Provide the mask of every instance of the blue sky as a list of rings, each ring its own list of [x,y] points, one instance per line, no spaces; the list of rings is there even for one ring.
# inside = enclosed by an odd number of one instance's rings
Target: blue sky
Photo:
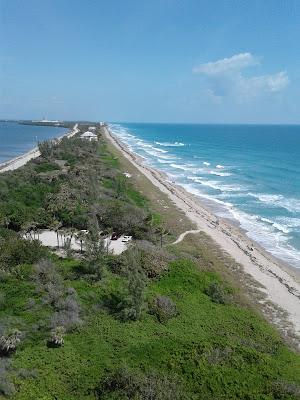
[[[300,123],[300,53],[299,49],[300,27],[300,2],[296,0],[132,0],[0,0],[0,118],[46,118],[122,121],[230,123]]]

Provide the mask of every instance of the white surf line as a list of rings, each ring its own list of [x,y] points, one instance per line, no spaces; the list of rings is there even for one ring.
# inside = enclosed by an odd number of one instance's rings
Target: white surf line
[[[199,230],[192,230],[186,231],[180,234],[178,238],[172,243],[170,244],[174,245],[179,243],[184,239],[186,235],[191,234],[196,234],[201,232],[201,229],[197,229]]]
[[[170,198],[176,206],[185,212],[192,222],[196,223],[199,229],[207,234],[236,261],[244,267],[244,271],[249,274],[262,285],[261,291],[267,295],[266,299],[286,311],[288,320],[293,327],[294,333],[300,334],[300,286],[299,277],[293,274],[291,268],[288,272],[279,262],[257,244],[251,240],[240,230],[215,216],[202,206],[199,200],[195,197],[187,192],[181,187],[174,185],[167,181],[162,173],[142,163],[140,157],[130,152],[126,146],[121,142],[106,128],[105,133],[108,140],[119,149],[124,156],[143,174],[158,188]],[[273,322],[285,331],[290,330],[289,326],[285,328],[286,322],[279,318],[279,320],[273,319]]]
[[[27,162],[40,156],[40,152],[37,146],[35,148],[26,153],[22,155],[12,159],[2,164],[0,164],[0,173],[15,170],[27,164]],[[71,132],[66,134],[62,136],[57,139],[57,142],[60,142],[63,138],[64,137],[70,138],[77,134],[79,132],[78,125],[77,123],[73,128]]]

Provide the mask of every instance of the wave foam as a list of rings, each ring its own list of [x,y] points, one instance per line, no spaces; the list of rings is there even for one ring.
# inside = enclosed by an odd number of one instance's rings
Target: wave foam
[[[290,238],[287,234],[287,229],[279,224],[266,218],[264,219],[257,215],[250,215],[232,208],[230,211],[236,220],[237,219],[240,223],[242,228],[246,230],[248,236],[255,241],[256,241],[272,254],[276,257],[285,261],[296,267],[300,267],[300,252],[293,247],[289,243]]]
[[[261,202],[269,205],[273,207],[277,207],[286,209],[286,210],[291,212],[294,213],[300,212],[300,201],[299,199],[291,198],[287,198],[281,195],[273,194],[265,194],[255,193],[249,192],[248,195],[253,197],[257,199]]]
[[[157,142],[156,140],[155,144],[157,144],[161,146],[170,147],[178,147],[185,146],[185,144],[180,142],[173,142],[175,143],[167,142]]]
[[[246,190],[246,188],[240,185],[234,184],[231,185],[227,184],[223,184],[222,182],[215,180],[208,180],[200,176],[188,176],[187,179],[199,184],[210,187],[216,190],[223,192],[222,194],[226,195],[226,191],[231,193],[230,195],[232,196],[232,193],[244,191]]]
[[[215,171],[212,170],[208,172],[210,173],[210,174],[224,177],[233,175],[230,173]]]

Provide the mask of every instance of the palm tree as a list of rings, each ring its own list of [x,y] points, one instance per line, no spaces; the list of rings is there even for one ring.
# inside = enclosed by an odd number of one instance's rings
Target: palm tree
[[[57,245],[58,249],[60,247],[59,244],[59,229],[61,228],[62,224],[61,222],[56,219],[54,219],[49,226],[50,229],[55,231],[57,236]]]
[[[160,225],[157,229],[157,233],[159,234],[160,240],[160,247],[163,247],[163,237],[168,235],[169,233],[168,229],[164,225]]]
[[[75,234],[76,239],[80,242],[80,252],[82,255],[83,249],[83,243],[84,243],[86,239],[87,233],[86,231],[81,231],[83,230],[79,231]]]

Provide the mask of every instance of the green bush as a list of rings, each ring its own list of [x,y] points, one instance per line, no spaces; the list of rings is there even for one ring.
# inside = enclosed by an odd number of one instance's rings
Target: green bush
[[[211,282],[207,288],[205,290],[205,294],[206,294],[210,297],[213,302],[220,304],[225,304],[229,302],[228,294],[226,292],[222,286],[217,282]]]
[[[139,370],[131,370],[125,367],[123,367],[107,375],[101,383],[96,387],[95,392],[98,399],[120,399],[151,400],[183,400],[189,398],[183,391],[177,379],[167,377],[161,374],[151,373],[143,375]]]
[[[164,323],[178,314],[177,308],[175,304],[169,297],[165,296],[156,296],[156,297],[152,299],[149,303],[149,309],[150,313],[156,316],[159,322]]]
[[[27,240],[21,237],[13,232],[11,232],[5,236],[0,236],[0,268],[9,271],[15,267],[22,264],[32,264],[36,262],[47,255],[48,253],[47,249],[42,246],[39,241],[35,240]]]
[[[14,352],[17,348],[21,341],[22,334],[18,329],[13,329],[8,332],[9,333],[3,334],[0,338],[0,354],[3,355],[7,356]]]
[[[51,163],[47,162],[49,163],[42,163],[37,165],[36,168],[35,167],[37,173],[43,173],[56,170],[60,170],[60,168],[57,164]]]

